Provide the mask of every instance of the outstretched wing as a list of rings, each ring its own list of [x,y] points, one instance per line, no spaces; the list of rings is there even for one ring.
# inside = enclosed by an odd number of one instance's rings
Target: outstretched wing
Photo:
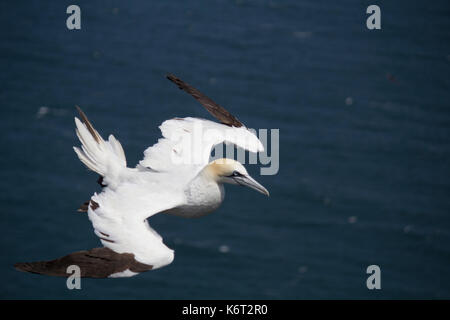
[[[173,75],[168,75],[167,78],[173,82],[181,89],[190,94],[204,106],[212,115],[218,119],[221,123],[217,123],[209,120],[187,117],[189,118],[176,118],[163,122],[160,127],[163,137],[154,145],[145,150],[143,160],[141,160],[140,165],[158,171],[171,171],[184,169],[189,170],[193,175],[197,174],[195,168],[200,168],[207,164],[209,160],[211,151],[215,145],[223,143],[233,144],[251,152],[259,152],[265,150],[262,144],[253,132],[246,128],[240,121],[221,106],[195,88]]]
[[[167,185],[157,177],[136,177],[139,183],[128,183],[122,184],[115,190],[106,187],[101,193],[92,196],[88,210],[88,215],[93,225],[95,233],[100,239],[103,245],[117,253],[131,253],[139,263],[150,265],[155,269],[171,263],[174,257],[174,252],[164,244],[162,238],[148,223],[147,218],[160,212],[176,207],[184,202],[183,193]],[[140,172],[135,175],[156,175],[156,174]]]
[[[208,164],[212,149],[215,145],[223,143],[235,145],[251,152],[257,152],[264,151],[264,147],[256,135],[245,127],[231,127],[211,121],[202,119],[187,117],[189,118],[177,118],[164,121],[160,127],[163,137],[158,140],[158,142],[144,151],[144,159],[140,161],[140,165],[151,169],[157,171],[169,172],[179,170],[188,170],[195,175],[195,168],[201,168]]]
[[[95,233],[100,239],[104,247],[75,252],[54,260],[20,263],[14,264],[17,270],[46,275],[67,277],[72,274],[67,272],[69,266],[75,265],[80,268],[81,277],[99,278],[112,277],[130,277],[142,272],[162,267],[172,262],[174,258],[174,252],[164,244],[160,235],[150,227],[146,219],[147,217],[178,205],[181,200],[175,196],[181,192],[164,195],[155,191],[161,186],[157,183],[139,185],[125,184],[118,187],[116,191],[106,187],[101,194],[94,194],[89,203],[88,210],[89,217],[94,227]]]

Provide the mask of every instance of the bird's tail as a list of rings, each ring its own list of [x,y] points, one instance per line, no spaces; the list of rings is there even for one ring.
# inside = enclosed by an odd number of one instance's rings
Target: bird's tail
[[[134,259],[134,255],[129,253],[123,253],[119,254],[108,248],[105,247],[75,252],[60,258],[54,260],[33,262],[17,263],[14,266],[17,270],[32,273],[53,276],[68,277],[72,275],[69,268],[71,266],[75,266],[79,267],[80,273],[80,277],[98,278],[115,277],[129,277],[152,269],[152,265],[147,265],[139,262]]]
[[[104,177],[110,174],[115,175],[113,174],[126,166],[126,159],[123,148],[118,140],[112,135],[109,136],[108,141],[105,141],[94,128],[82,110],[77,105],[77,109],[80,114],[82,121],[75,117],[76,133],[79,139],[82,144],[81,148],[74,147],[74,150],[78,156],[79,159],[91,170],[96,172]]]

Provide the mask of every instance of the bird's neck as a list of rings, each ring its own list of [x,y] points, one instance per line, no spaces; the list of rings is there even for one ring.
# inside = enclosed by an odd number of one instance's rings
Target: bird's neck
[[[224,189],[223,184],[216,179],[213,171],[212,171],[206,166],[189,184],[185,192],[187,198],[188,208],[195,216],[199,216],[207,214],[217,209],[224,199]]]
[[[211,163],[207,165],[199,172],[194,180],[197,179],[206,183],[211,183],[222,184],[219,182],[218,173],[218,169],[216,165],[213,163]]]
[[[167,212],[167,213],[185,217],[198,217],[203,216],[212,212],[218,208],[222,202],[225,194],[223,184],[216,178],[217,176],[214,172],[211,167],[207,166],[197,174],[195,178],[190,181],[184,191],[186,198],[186,203],[183,205]]]
[[[223,190],[223,185],[217,175],[213,167],[207,164],[197,175],[190,183],[188,189],[192,191],[194,190],[203,194],[208,195],[212,193],[216,190]]]

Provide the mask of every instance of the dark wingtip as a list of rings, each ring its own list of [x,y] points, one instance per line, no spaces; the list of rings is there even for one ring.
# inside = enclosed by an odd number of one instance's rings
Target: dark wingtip
[[[141,263],[137,261],[132,253],[118,253],[106,247],[95,248],[88,251],[86,250],[75,252],[57,259],[47,261],[43,261],[19,263],[14,264],[15,269],[19,271],[52,276],[68,277],[67,268],[73,264],[79,266],[81,273],[81,277],[98,278],[106,278],[113,274],[127,270],[138,273],[147,271],[153,269],[153,266]],[[110,236],[106,234],[104,236]]]
[[[87,120],[87,117],[81,108],[77,105],[75,105],[75,107],[80,115],[84,123],[89,122],[89,120]]]
[[[186,86],[186,84],[180,79],[174,75],[170,73],[168,73],[167,75],[166,73],[166,78],[176,84],[180,90],[183,90],[183,86]]]
[[[77,111],[80,115],[83,121],[85,122],[85,119],[87,119],[87,117],[81,108],[77,105],[75,105],[75,107]]]
[[[244,126],[237,118],[232,115],[224,108],[202,93],[198,90],[187,83],[186,83],[174,75],[170,73],[166,75],[167,79],[168,79],[177,85],[179,89],[183,90],[188,93],[192,96],[212,115],[223,124],[230,126],[239,127]]]
[[[94,139],[97,143],[100,143],[101,138],[94,128],[92,124],[89,120],[86,115],[78,105],[75,105],[76,108],[80,115],[83,122],[84,123]]]
[[[14,266],[15,269],[22,272],[33,272],[33,264],[31,263],[15,263]]]

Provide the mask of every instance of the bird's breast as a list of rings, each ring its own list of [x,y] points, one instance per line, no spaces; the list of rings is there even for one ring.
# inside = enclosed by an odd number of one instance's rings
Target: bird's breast
[[[169,211],[167,213],[179,216],[188,217],[200,217],[211,213],[217,209],[223,201],[225,193],[223,185],[215,182],[207,183],[196,183],[194,180],[185,191],[186,199],[186,204]]]

